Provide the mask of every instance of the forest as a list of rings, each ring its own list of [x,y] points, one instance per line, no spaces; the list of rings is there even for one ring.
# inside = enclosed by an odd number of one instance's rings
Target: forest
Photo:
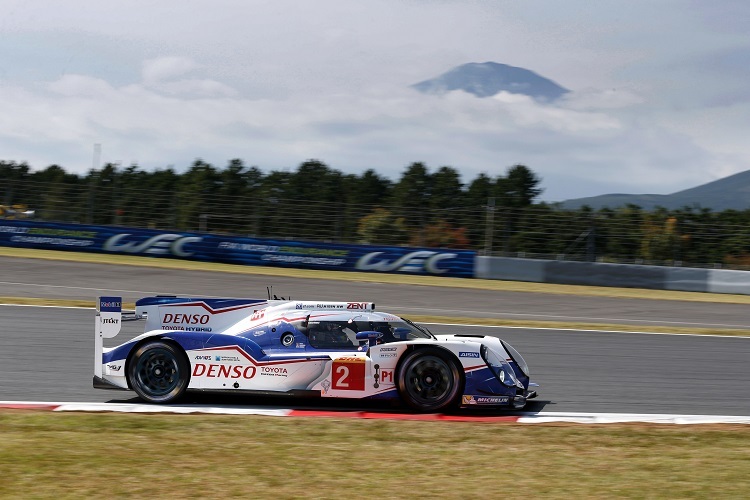
[[[398,180],[387,179],[372,168],[358,175],[342,173],[317,160],[307,160],[294,169],[265,172],[234,158],[223,168],[198,160],[180,173],[172,167],[147,171],[134,164],[124,168],[110,163],[79,176],[55,164],[36,171],[24,163],[0,160],[0,204],[34,209],[36,220],[172,230],[214,232],[262,238],[471,249],[486,255],[710,267],[745,268],[750,262],[750,211],[714,211],[690,205],[674,211],[661,208],[649,211],[633,205],[592,210],[589,206],[574,210],[536,200],[542,192],[542,179],[526,165],[513,165],[496,175],[481,174],[464,183],[458,170],[447,165],[432,170],[419,161],[406,166]]]

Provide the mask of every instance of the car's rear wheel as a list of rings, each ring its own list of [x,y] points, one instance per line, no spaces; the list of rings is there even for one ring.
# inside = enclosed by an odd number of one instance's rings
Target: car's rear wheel
[[[189,364],[184,353],[176,346],[171,343],[162,341],[153,341],[141,345],[134,354],[129,365],[128,377],[132,389],[145,401],[153,403],[170,403],[176,401],[183,395],[187,388],[189,380]]]
[[[438,349],[417,349],[406,355],[401,364],[398,376],[398,388],[401,398],[410,406],[421,411],[436,411],[443,410],[454,405],[460,395],[462,384],[461,374],[455,362],[445,353]]]

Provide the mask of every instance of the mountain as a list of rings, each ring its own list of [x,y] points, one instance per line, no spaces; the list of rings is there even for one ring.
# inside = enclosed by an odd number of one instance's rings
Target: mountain
[[[562,87],[555,82],[526,69],[493,62],[469,63],[456,67],[445,73],[434,78],[414,84],[411,87],[423,93],[434,94],[439,94],[455,90],[462,90],[481,98],[490,97],[502,91],[530,96],[540,101],[554,101],[570,91]]]
[[[716,212],[730,209],[739,210],[750,209],[750,170],[749,170],[705,184],[668,195],[644,194],[609,194],[592,197],[573,199],[561,202],[562,208],[576,209],[586,204],[594,209],[607,207],[614,208],[629,204],[633,204],[649,210],[659,206],[669,209],[676,209],[688,206],[699,206],[703,208],[709,208]]]

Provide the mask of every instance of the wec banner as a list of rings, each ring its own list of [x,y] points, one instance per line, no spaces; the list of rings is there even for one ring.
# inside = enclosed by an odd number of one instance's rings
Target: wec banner
[[[216,235],[212,234],[173,232],[105,226],[91,226],[30,221],[0,221],[0,245],[14,247],[81,251],[185,259],[209,262],[220,262],[237,264],[302,268],[469,277],[474,277],[474,261],[476,252],[463,250],[391,247],[286,241]]]

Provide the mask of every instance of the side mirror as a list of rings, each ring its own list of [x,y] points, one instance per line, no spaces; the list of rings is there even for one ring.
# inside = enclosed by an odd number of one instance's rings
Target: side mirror
[[[359,341],[368,341],[368,346],[373,346],[377,344],[377,340],[383,336],[383,332],[373,331],[364,331],[356,333],[356,339]]]

